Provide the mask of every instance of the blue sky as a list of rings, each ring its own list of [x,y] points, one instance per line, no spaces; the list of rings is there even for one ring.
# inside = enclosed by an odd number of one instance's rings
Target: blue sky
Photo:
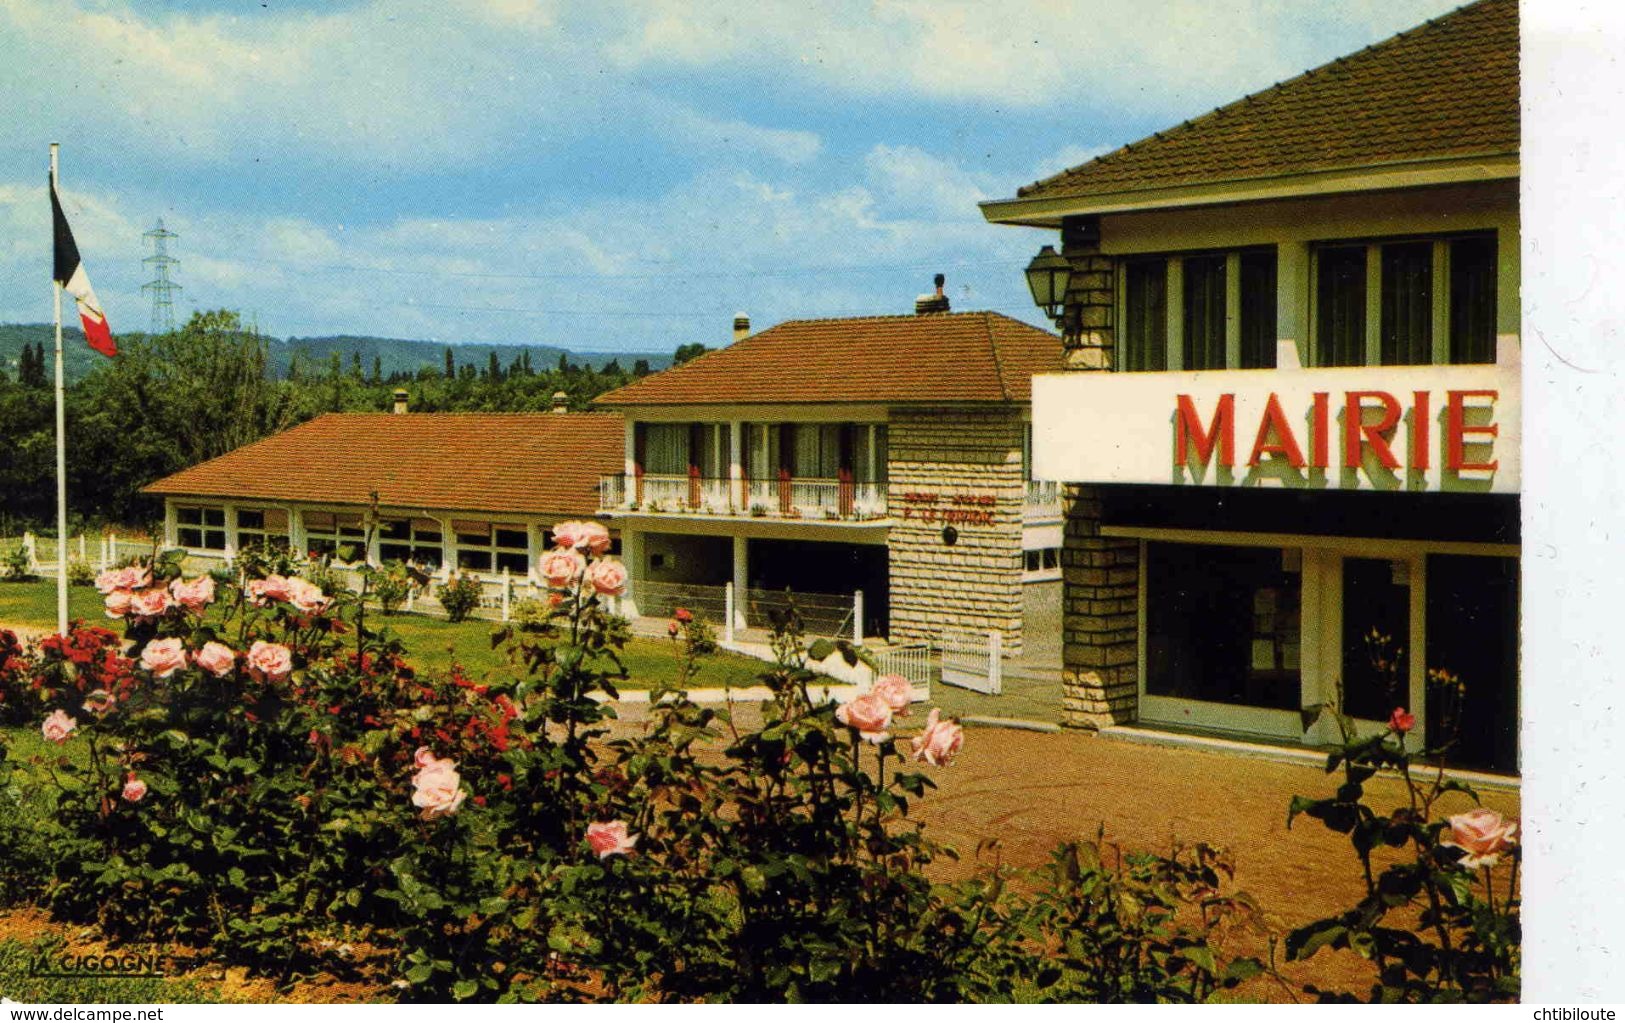
[[[789,318],[908,312],[936,270],[947,274],[955,309],[993,308],[1037,323],[1019,269],[1046,238],[1034,231],[986,225],[974,204],[1449,11],[1453,0],[1360,0],[1312,5],[1292,0],[1084,0],[1047,4],[975,0],[876,0],[840,3],[518,0],[291,2],[284,0],[0,0],[0,322],[38,322],[50,318],[46,145],[61,141],[64,202],[115,331],[147,328],[141,233],[159,217],[180,235],[177,309],[233,307],[276,335],[359,333],[452,340],[550,343],[586,350],[668,350],[683,342],[725,342],[734,310],[747,310],[758,328]]]

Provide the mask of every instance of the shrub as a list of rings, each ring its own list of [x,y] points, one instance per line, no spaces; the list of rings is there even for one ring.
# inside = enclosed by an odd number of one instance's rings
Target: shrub
[[[483,591],[480,581],[471,575],[452,575],[445,584],[438,587],[436,594],[447,613],[449,620],[453,622],[463,622],[479,605]]]
[[[386,616],[395,614],[406,602],[416,584],[407,566],[400,561],[389,561],[379,568],[370,568],[366,570],[370,592],[377,600],[381,609]]]
[[[15,582],[26,582],[36,578],[29,553],[26,547],[20,545],[0,555],[0,580]]]
[[[75,586],[89,586],[94,585],[96,574],[94,570],[88,563],[76,559],[69,562],[67,573],[68,584]]]

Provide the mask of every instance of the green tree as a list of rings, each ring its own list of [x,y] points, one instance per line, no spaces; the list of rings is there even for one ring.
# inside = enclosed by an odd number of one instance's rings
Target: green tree
[[[673,366],[681,365],[711,350],[706,345],[697,342],[680,345],[674,351]]]

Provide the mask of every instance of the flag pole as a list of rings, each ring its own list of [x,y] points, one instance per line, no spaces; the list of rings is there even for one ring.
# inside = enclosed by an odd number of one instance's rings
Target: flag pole
[[[62,285],[53,278],[55,352],[55,397],[58,577],[57,582],[57,634],[66,638],[68,632],[67,528],[65,429],[63,353],[62,336]],[[59,144],[54,142],[50,144],[50,180],[52,191],[56,192]]]

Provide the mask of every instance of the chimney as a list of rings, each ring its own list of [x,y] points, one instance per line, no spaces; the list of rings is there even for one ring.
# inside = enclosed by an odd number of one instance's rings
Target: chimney
[[[742,312],[736,312],[733,322],[733,341],[737,343],[747,337],[750,332],[750,320],[748,314]]]
[[[555,391],[552,396],[552,400],[551,411],[556,414],[563,414],[569,412],[569,398],[567,393],[563,391]]]
[[[407,390],[403,389],[396,389],[393,393],[393,414],[400,415],[405,415],[408,411],[409,394]]]
[[[944,291],[945,276],[939,273],[934,276],[935,294],[917,296],[915,311],[917,315],[923,315],[937,313],[946,313],[950,311],[950,302]]]

